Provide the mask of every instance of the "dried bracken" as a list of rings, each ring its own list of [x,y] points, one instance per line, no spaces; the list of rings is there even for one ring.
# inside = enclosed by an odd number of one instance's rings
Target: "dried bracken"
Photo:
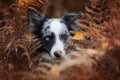
[[[110,39],[117,35],[117,42],[120,42],[118,41],[119,31],[120,29],[118,28],[120,24],[116,21],[119,21],[120,15],[120,11],[119,6],[120,2],[116,0],[112,1],[114,0],[91,0],[91,4],[90,5],[86,7],[86,12],[81,20],[78,21],[78,23],[82,29],[83,28],[86,32],[83,34],[87,34],[84,36],[88,38],[90,37],[96,42],[98,42],[100,46],[103,42],[104,42],[108,41],[109,43],[109,39]],[[99,46],[92,46],[95,47],[101,47]]]

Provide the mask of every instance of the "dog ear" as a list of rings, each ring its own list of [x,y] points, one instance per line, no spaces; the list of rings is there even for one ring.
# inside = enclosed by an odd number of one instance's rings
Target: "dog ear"
[[[41,30],[44,23],[47,18],[46,17],[46,16],[40,13],[34,12],[36,11],[28,10],[28,25],[29,27],[31,32],[36,33],[34,32],[39,32]]]
[[[68,29],[71,30],[79,31],[80,29],[80,25],[79,27],[76,23],[76,20],[80,19],[82,17],[83,13],[68,13],[70,14],[66,14],[62,19],[62,21],[63,19],[68,26]]]

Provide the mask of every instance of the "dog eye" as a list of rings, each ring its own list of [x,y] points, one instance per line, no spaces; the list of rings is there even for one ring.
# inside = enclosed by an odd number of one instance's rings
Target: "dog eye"
[[[63,34],[60,36],[60,39],[66,41],[68,37],[67,35]]]
[[[45,37],[45,40],[48,41],[51,39],[49,37]]]

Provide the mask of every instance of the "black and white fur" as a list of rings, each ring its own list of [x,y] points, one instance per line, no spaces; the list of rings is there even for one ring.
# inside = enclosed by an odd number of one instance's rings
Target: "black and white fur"
[[[50,53],[51,56],[55,58],[59,58],[60,56],[65,55],[65,49],[64,51],[65,45],[65,43],[69,40],[70,36],[70,30],[79,30],[80,28],[75,22],[77,19],[81,17],[81,14],[76,14],[72,13],[68,14],[61,18],[55,18],[49,19],[44,15],[43,14],[32,11],[28,11],[28,22],[30,29],[31,32],[39,38],[41,39],[42,47],[43,49],[49,53]]]

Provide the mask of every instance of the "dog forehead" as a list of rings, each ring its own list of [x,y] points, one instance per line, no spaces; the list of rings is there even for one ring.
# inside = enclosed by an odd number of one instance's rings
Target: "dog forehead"
[[[43,28],[43,32],[49,32],[50,31],[54,33],[60,33],[68,31],[68,30],[65,23],[61,22],[61,19],[59,18],[55,18],[53,19],[48,19],[44,24]]]

